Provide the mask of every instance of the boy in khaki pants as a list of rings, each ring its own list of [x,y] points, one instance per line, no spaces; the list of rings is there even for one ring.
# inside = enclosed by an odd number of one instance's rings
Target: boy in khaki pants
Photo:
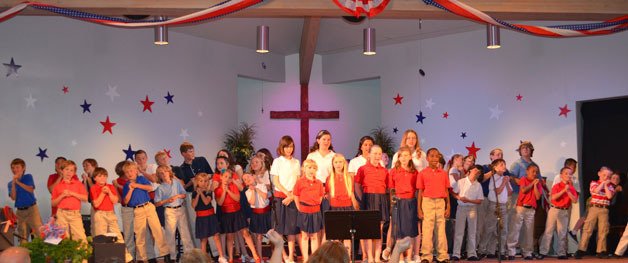
[[[23,239],[22,242],[27,242],[29,234],[33,232],[39,237],[39,229],[42,224],[42,222],[34,194],[35,186],[33,178],[31,174],[25,174],[25,162],[21,159],[17,158],[12,161],[10,166],[13,174],[13,179],[8,184],[8,192],[11,199],[15,201],[16,215],[18,222],[18,232]],[[31,231],[27,231],[29,227]]]
[[[79,180],[75,178],[76,169],[76,165],[71,159],[63,162],[60,166],[62,173],[62,180],[53,188],[51,200],[52,206],[58,208],[56,215],[57,219],[56,221],[57,225],[66,228],[67,232],[73,240],[79,240],[85,243],[87,243],[82,217],[80,213],[81,202],[87,202],[87,192],[84,186]]]
[[[107,233],[113,233],[117,235],[117,243],[121,243],[124,244],[124,240],[120,231],[118,224],[117,217],[113,209],[114,204],[118,202],[119,200],[118,194],[113,185],[107,183],[108,172],[104,168],[98,167],[94,170],[93,175],[94,183],[90,189],[91,197],[93,201],[93,206],[95,210],[93,220],[94,236],[103,235]],[[132,261],[133,257],[129,253],[127,249],[125,249],[126,262]]]

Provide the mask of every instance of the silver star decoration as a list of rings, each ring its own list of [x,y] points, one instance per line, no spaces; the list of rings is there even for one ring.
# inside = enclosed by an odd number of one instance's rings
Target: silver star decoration
[[[561,141],[560,144],[560,145],[562,148],[566,147],[567,143],[565,141]]]
[[[117,91],[117,86],[114,86],[108,85],[108,92],[107,90],[106,95],[110,97],[111,101],[113,102],[115,97],[120,97],[119,93]]]
[[[28,95],[30,96],[25,98],[25,99],[27,103],[27,108],[32,107],[34,110],[35,106],[34,103],[38,100],[35,98],[33,98],[32,93]]]
[[[23,66],[15,64],[14,59],[12,57],[10,63],[3,63],[3,65],[7,67],[7,70],[6,77],[8,77],[13,74],[18,75],[18,69],[22,67]]]
[[[190,136],[188,132],[188,129],[181,129],[180,135],[179,136],[183,138],[184,141],[187,140],[188,136],[189,138]]]
[[[202,117],[203,116],[203,112],[199,110],[197,113],[198,117]]]
[[[499,105],[497,105],[493,108],[489,108],[489,109],[491,113],[489,120],[494,118],[498,120],[499,120],[500,116],[503,112],[503,110],[499,109]]]
[[[73,140],[72,139],[71,144],[73,147],[77,145],[79,143],[75,140]]]
[[[425,107],[431,109],[432,109],[432,107],[437,103],[434,103],[432,98],[426,100],[426,104]]]

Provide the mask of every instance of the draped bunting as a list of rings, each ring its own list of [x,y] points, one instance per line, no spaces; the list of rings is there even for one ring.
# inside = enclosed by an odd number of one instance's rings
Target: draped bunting
[[[360,14],[364,14],[369,18],[374,16],[378,14],[383,11],[390,1],[391,0],[332,0],[337,5],[344,11],[359,18]]]

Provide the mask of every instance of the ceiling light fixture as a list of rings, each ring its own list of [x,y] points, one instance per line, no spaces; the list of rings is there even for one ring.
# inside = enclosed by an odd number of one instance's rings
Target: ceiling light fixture
[[[259,53],[268,53],[269,51],[269,26],[264,25],[260,25],[258,26],[257,27],[257,45],[256,52]]]
[[[168,37],[168,30],[167,26],[163,25],[159,26],[155,26],[154,31],[154,44],[157,45],[167,45],[169,44]],[[168,20],[167,19],[167,18],[163,16],[158,16],[154,18],[157,20],[162,21]]]
[[[369,56],[375,55],[376,53],[376,31],[374,28],[368,27],[369,28],[364,28],[363,33],[363,54]]]
[[[499,27],[496,26],[491,24],[487,24],[487,48],[490,49],[497,49],[501,47],[500,42],[500,31]]]

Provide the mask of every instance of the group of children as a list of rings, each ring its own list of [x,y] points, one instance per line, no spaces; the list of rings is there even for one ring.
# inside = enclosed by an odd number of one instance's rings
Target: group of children
[[[196,157],[192,144],[184,143],[179,148],[185,162],[180,166],[171,166],[165,151],[155,154],[156,165],[148,165],[145,151],[136,152],[136,162],[126,161],[118,163],[115,170],[118,177],[109,185],[107,170],[98,166],[95,160],[87,159],[83,162],[84,174],[82,183],[76,175],[76,163],[61,157],[55,161],[57,173],[50,176],[48,182],[56,223],[67,229],[70,239],[86,241],[81,212],[81,203],[90,201],[93,236],[115,233],[118,242],[126,244],[126,261],[142,261],[162,257],[169,261],[176,256],[175,233],[178,229],[184,251],[194,248],[191,225],[203,251],[207,251],[211,237],[218,253],[218,263],[234,262],[234,245],[245,254],[247,245],[255,262],[261,262],[261,245],[263,237],[271,228],[287,238],[288,250],[283,252],[284,262],[291,263],[296,261],[295,245],[298,241],[304,263],[325,239],[324,211],[380,210],[380,238],[360,242],[364,262],[380,262],[381,258],[387,260],[396,241],[409,238],[414,240],[399,260],[409,262],[444,262],[460,260],[462,247],[466,243],[466,259],[473,262],[497,252],[505,259],[514,259],[518,247],[524,259],[543,259],[549,252],[552,237],[557,231],[559,259],[567,258],[566,244],[570,206],[578,200],[577,178],[572,178],[576,165],[572,158],[560,172],[559,181],[548,191],[541,177],[539,167],[531,159],[534,148],[530,142],[522,142],[519,148],[520,157],[507,171],[502,150],[496,149],[490,152],[491,165],[477,166],[473,156],[454,155],[447,166],[438,148],[422,151],[417,133],[411,130],[404,132],[399,150],[393,157],[390,171],[384,166],[382,149],[368,135],[360,139],[356,156],[348,162],[344,155],[334,152],[330,133],[322,129],[302,166],[294,156],[295,144],[290,136],[281,137],[277,149],[278,157],[273,160],[269,150],[259,152],[251,158],[247,171],[235,163],[227,150],[220,150],[215,161],[215,173],[204,157]],[[8,185],[10,198],[14,199],[20,235],[28,239],[29,229],[38,235],[41,219],[34,195],[35,184],[31,175],[25,173],[25,162],[19,158],[10,162],[14,178]],[[603,167],[598,174],[601,180],[591,183],[592,204],[588,212],[577,257],[581,256],[587,245],[593,229],[598,221],[598,253],[606,253],[605,237],[608,232],[608,206],[617,185],[610,182],[611,170]],[[538,201],[546,196],[550,203],[545,232],[541,238],[539,253],[534,255],[532,231]],[[448,255],[446,223],[451,215],[455,219],[452,257]],[[118,226],[118,220],[113,208],[116,203],[120,203],[124,238]],[[382,239],[385,234],[388,238],[383,251]]]

